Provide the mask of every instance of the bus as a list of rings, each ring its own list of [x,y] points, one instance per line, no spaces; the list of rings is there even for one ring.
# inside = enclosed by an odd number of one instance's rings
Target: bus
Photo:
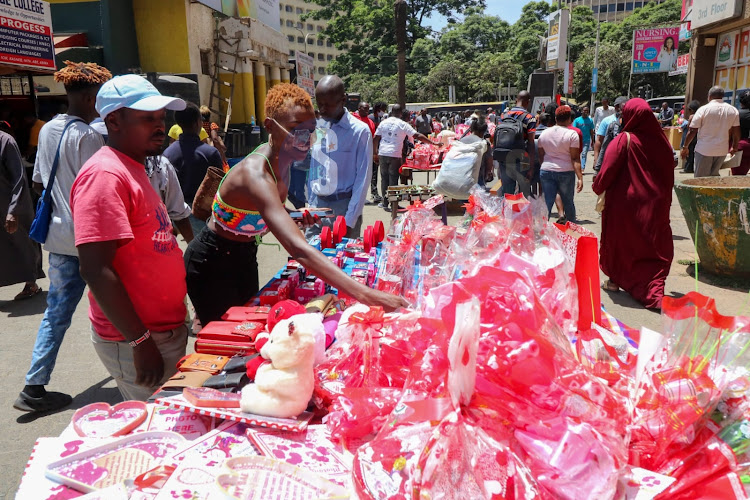
[[[498,115],[504,111],[508,105],[508,101],[499,101],[497,102],[489,102],[467,103],[460,104],[448,103],[439,103],[426,107],[429,114],[434,115],[445,112],[450,113],[459,113],[470,109],[472,112],[477,109],[486,114],[488,108],[492,108]]]

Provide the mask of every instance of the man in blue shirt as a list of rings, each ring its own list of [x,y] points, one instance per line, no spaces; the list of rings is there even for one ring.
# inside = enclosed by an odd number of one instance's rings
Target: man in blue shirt
[[[626,96],[620,96],[615,100],[614,107],[615,113],[604,118],[596,127],[596,141],[594,145],[594,165],[595,175],[598,173],[602,164],[604,152],[602,149],[602,145],[605,139],[609,126],[616,121],[619,121],[623,108],[628,99]]]
[[[346,95],[343,82],[337,75],[327,75],[316,86],[315,98],[323,120],[322,129],[318,139],[312,148],[312,156],[308,180],[309,207],[331,208],[336,216],[345,216],[347,229],[347,237],[359,237],[361,230],[363,208],[372,176],[373,144],[372,133],[366,124],[352,116],[345,107]],[[321,230],[320,224],[307,231],[308,238]],[[330,223],[331,219],[323,222]]]
[[[213,166],[223,170],[223,164],[220,153],[216,148],[201,141],[199,133],[203,128],[203,122],[199,107],[189,102],[184,110],[175,112],[175,119],[183,132],[178,141],[173,143],[165,150],[163,155],[170,161],[176,170],[185,201],[188,205],[192,206],[193,200],[205,176],[209,166]],[[201,221],[191,214],[190,221],[194,234],[196,237],[206,225],[206,221]]]
[[[581,160],[582,170],[585,171],[587,156],[590,150],[591,145],[594,141],[594,125],[593,120],[589,117],[590,109],[587,105],[582,108],[582,115],[575,119],[572,126],[577,128],[581,131],[583,139],[583,144],[581,152]]]

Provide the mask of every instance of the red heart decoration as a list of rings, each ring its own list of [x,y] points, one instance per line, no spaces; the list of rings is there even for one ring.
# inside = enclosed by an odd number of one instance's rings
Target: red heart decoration
[[[90,404],[77,410],[72,417],[73,428],[80,437],[113,437],[126,435],[145,421],[148,414],[146,403],[139,401],[124,401],[112,407],[107,403],[101,402]]]

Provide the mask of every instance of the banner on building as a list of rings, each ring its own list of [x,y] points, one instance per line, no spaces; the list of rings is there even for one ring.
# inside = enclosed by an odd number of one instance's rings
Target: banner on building
[[[681,22],[679,36],[679,40],[680,42],[688,40],[691,38],[691,31],[692,27],[690,21],[692,12],[693,0],[682,0],[681,16],[680,18]]]
[[[280,30],[280,17],[279,0],[197,0],[198,2],[226,15],[226,16],[238,18],[247,17],[253,18],[278,31]]]
[[[677,63],[675,69],[669,72],[669,76],[675,76],[685,74],[689,71],[688,70],[690,59],[690,55],[688,54],[678,55]]]
[[[314,71],[314,59],[308,55],[298,51],[296,54],[297,85],[307,92],[313,98],[315,94]]]
[[[736,17],[740,15],[744,4],[744,0],[684,0],[689,4],[690,14],[689,19],[693,30],[704,26]]]
[[[556,70],[564,68],[564,63],[567,57],[567,44],[569,20],[570,18],[568,10],[559,10],[552,13],[549,18],[549,35],[547,39],[547,70]]]
[[[0,1],[0,66],[10,66],[17,67],[22,70],[41,71],[54,71],[56,67],[55,63],[51,16],[49,3],[45,1],[23,2],[6,2]]]
[[[564,94],[572,94],[574,90],[574,67],[572,62],[568,62],[565,66],[564,77]]]
[[[672,27],[635,30],[633,40],[633,53],[632,74],[667,72],[676,70],[678,55],[679,26]]]

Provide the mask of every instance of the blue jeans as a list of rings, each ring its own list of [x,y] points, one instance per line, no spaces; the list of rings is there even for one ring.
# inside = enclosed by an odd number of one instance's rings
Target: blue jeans
[[[574,171],[560,172],[542,170],[540,174],[542,189],[549,214],[551,213],[551,209],[555,202],[556,196],[559,194],[563,203],[565,219],[572,222],[576,221],[576,210],[573,202],[576,184],[576,175]]]
[[[290,168],[290,180],[288,192],[288,198],[295,208],[298,209],[304,207],[307,202],[305,191],[307,180],[307,171],[294,168]]]
[[[196,217],[191,213],[189,216],[189,221],[193,232],[194,238],[207,226],[207,221],[201,220]]]
[[[26,376],[26,385],[45,385],[49,383],[56,359],[66,331],[69,327],[76,308],[82,297],[86,285],[79,272],[79,258],[72,256],[50,253],[48,274],[50,282],[49,291],[47,297],[47,307],[38,331],[32,355],[31,366]]]
[[[524,150],[514,150],[505,154],[505,157],[498,161],[498,176],[501,181],[502,191],[503,195],[516,193],[516,187],[527,199],[531,193],[531,184],[527,175],[530,175],[528,171],[529,167],[528,163],[529,159]]]
[[[586,164],[586,159],[588,154],[590,150],[590,143],[584,143],[582,148],[581,155],[581,160],[582,170],[585,170]]]

